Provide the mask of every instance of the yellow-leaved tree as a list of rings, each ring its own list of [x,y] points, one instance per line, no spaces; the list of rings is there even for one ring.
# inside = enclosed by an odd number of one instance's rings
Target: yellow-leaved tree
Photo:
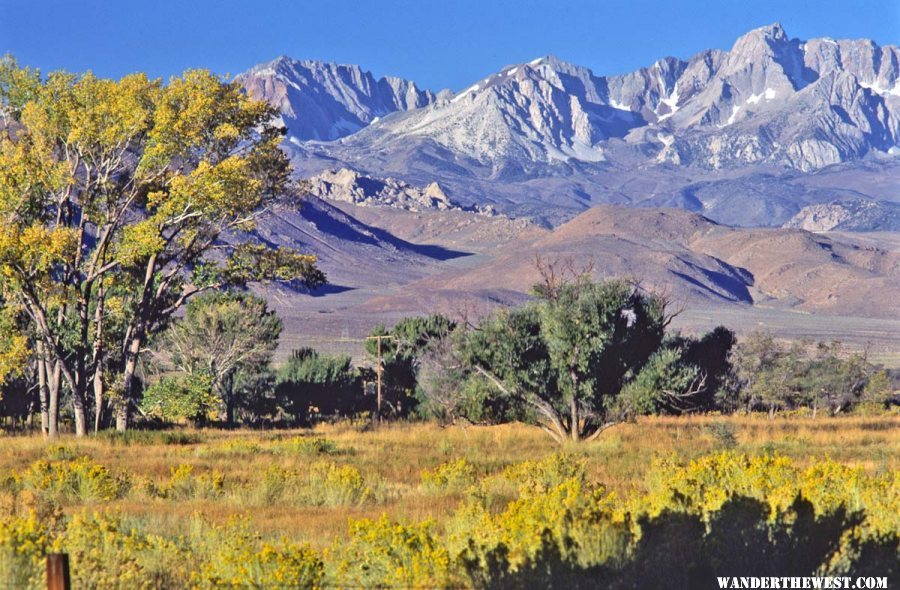
[[[100,426],[104,406],[114,410],[117,429],[126,430],[134,400],[138,357],[148,337],[193,295],[208,289],[256,281],[298,281],[313,287],[326,281],[313,256],[224,238],[252,227],[257,218],[279,199],[297,197],[287,158],[279,148],[282,133],[272,123],[276,113],[268,104],[250,99],[237,87],[204,70],[191,70],[165,84],[137,73],[117,80],[55,72],[45,77],[7,57],[0,61],[0,297],[6,306],[21,309],[34,345],[43,406],[50,405],[49,434],[55,434],[60,386],[71,393],[77,435],[87,432],[86,399],[94,392],[95,428]]]

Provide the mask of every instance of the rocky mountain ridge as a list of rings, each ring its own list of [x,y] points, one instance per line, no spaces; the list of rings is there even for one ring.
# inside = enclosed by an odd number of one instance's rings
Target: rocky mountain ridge
[[[859,177],[880,166],[879,174],[900,175],[900,50],[895,46],[880,46],[871,40],[791,39],[779,24],[747,32],[727,51],[711,49],[685,59],[666,57],[645,68],[624,75],[604,76],[551,56],[505,67],[458,93],[432,93],[400,79],[377,80],[355,67],[280,59],[238,77],[250,93],[278,105],[284,114],[294,166],[303,177],[342,167],[376,178],[395,178],[419,187],[436,182],[462,205],[492,204],[503,212],[555,225],[597,203],[684,207],[723,222],[740,225],[782,225],[807,206],[851,198],[898,202],[900,195]],[[870,185],[872,192],[844,187]],[[835,181],[823,186],[821,177]]]
[[[343,137],[360,129],[395,111],[415,109],[433,103],[436,99],[435,93],[419,89],[413,82],[396,77],[375,78],[371,72],[363,71],[358,65],[346,65],[310,60],[296,60],[282,56],[270,62],[259,65],[236,77],[236,82],[242,85],[250,94],[263,98],[280,109],[284,123],[290,132],[290,140],[297,142],[312,140],[329,141]]]

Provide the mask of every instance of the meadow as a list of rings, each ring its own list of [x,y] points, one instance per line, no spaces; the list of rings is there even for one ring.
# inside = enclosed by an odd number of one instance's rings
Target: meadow
[[[536,428],[520,424],[444,428],[431,424],[335,424],[305,430],[255,432],[246,430],[131,431],[81,439],[62,437],[51,442],[35,436],[7,436],[0,456],[0,549],[6,544],[23,543],[22,530],[45,526],[38,538],[49,545],[54,527],[70,527],[60,538],[87,542],[83,533],[71,533],[71,525],[52,524],[90,521],[95,530],[140,533],[147,539],[220,539],[219,545],[240,544],[232,536],[249,535],[262,551],[289,547],[323,558],[324,566],[314,558],[323,573],[308,586],[322,585],[340,575],[340,549],[347,544],[358,548],[362,521],[365,539],[394,535],[387,545],[397,545],[396,531],[404,531],[406,541],[427,529],[428,538],[451,538],[460,533],[460,514],[471,509],[473,498],[486,510],[480,518],[508,511],[523,499],[553,494],[556,486],[577,485],[576,497],[651,498],[660,485],[714,458],[749,473],[789,466],[799,482],[833,477],[816,471],[826,464],[844,470],[840,478],[867,482],[860,489],[879,489],[880,499],[867,501],[887,514],[900,513],[900,418],[894,415],[813,418],[792,415],[651,417],[613,427],[595,442],[561,447]],[[480,585],[469,579],[425,575],[414,566],[405,581],[424,580],[445,586],[451,578],[463,586]],[[229,573],[225,578],[191,578],[199,587],[261,574]],[[118,581],[84,578],[92,587],[117,587]],[[896,523],[889,518],[877,526],[896,534]],[[291,562],[285,571],[305,571],[309,564]],[[783,476],[765,471],[760,481],[780,481]],[[758,498],[774,506],[771,489]],[[399,522],[426,529],[389,528]],[[732,485],[719,473],[714,485]],[[391,585],[381,573],[373,585]],[[9,581],[10,560],[0,561]],[[229,558],[215,557],[216,568]]]

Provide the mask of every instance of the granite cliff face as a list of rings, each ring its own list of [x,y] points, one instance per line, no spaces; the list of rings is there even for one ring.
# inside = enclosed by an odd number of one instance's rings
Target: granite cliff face
[[[252,95],[266,100],[280,109],[285,124],[290,131],[290,139],[297,141],[316,140],[327,141],[337,139],[359,130],[383,116],[399,110],[409,110],[425,106],[435,101],[435,94],[417,88],[415,83],[395,77],[383,77],[379,79],[355,65],[343,65],[309,60],[301,61],[279,56],[275,61],[260,65],[238,76],[236,80]]]
[[[797,228],[815,232],[840,231],[900,231],[900,205],[895,203],[879,202],[863,200],[848,200],[808,206],[802,209],[783,226],[789,228]]]

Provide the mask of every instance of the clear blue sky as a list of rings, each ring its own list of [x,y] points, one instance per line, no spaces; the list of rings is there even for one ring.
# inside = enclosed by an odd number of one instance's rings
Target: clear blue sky
[[[221,74],[233,74],[279,55],[359,64],[377,75],[397,75],[415,80],[420,86],[436,89],[447,87],[457,90],[503,66],[549,54],[592,68],[599,75],[633,70],[668,54],[684,58],[703,48],[729,48],[736,37],[753,28],[780,20],[791,37],[872,38],[881,44],[900,44],[900,0],[688,0],[677,2],[638,0],[193,0],[0,0],[0,53],[12,52],[20,62],[47,70],[63,68],[74,71],[90,69],[101,76],[117,76],[138,70],[166,78],[189,67],[207,67]]]

